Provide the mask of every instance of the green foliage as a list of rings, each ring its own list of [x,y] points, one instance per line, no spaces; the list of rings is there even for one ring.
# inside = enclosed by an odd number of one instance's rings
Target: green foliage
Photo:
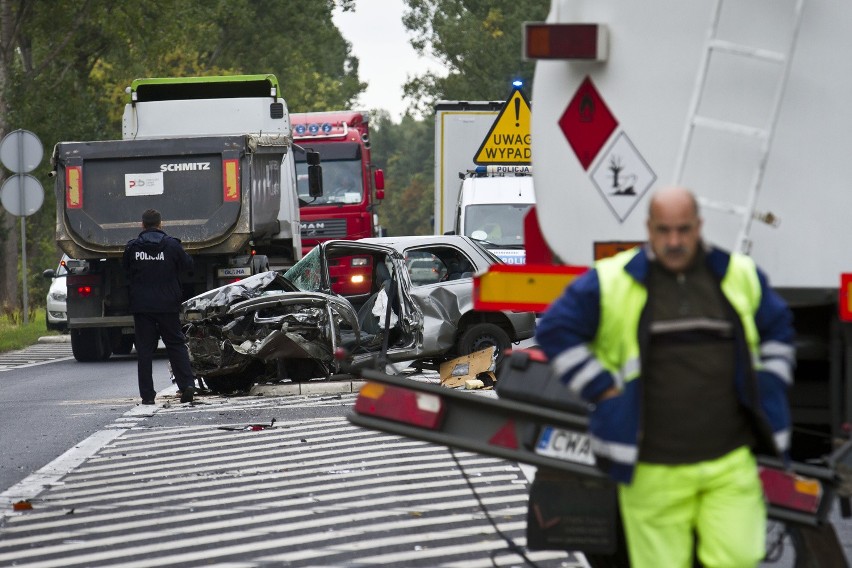
[[[324,110],[348,107],[366,85],[358,80],[358,62],[330,18],[335,4],[352,10],[354,0],[210,0],[151,0],[121,3],[120,10],[112,0],[50,0],[0,0],[0,13],[11,13],[15,25],[1,28],[8,37],[0,37],[0,77],[7,77],[0,99],[0,126],[7,124],[6,131],[23,128],[34,132],[42,141],[46,157],[34,173],[46,190],[43,208],[26,219],[29,300],[42,306],[49,282],[40,275],[45,268],[54,268],[61,254],[54,242],[56,211],[53,179],[49,178],[51,150],[59,141],[120,139],[121,119],[126,98],[125,90],[136,77],[189,76],[272,72],[278,76],[291,111]],[[19,236],[20,219],[14,219],[14,226],[0,228],[0,245]],[[20,253],[16,262],[6,263],[3,269],[20,274]],[[14,303],[11,297],[0,297],[0,302]],[[17,294],[20,306],[22,289]]]
[[[43,305],[49,281],[41,276],[43,269],[55,267],[60,254],[54,242],[56,215],[53,179],[48,177],[50,156],[57,141],[120,139],[121,118],[126,97],[125,89],[135,78],[272,72],[278,76],[291,113],[349,108],[366,86],[359,76],[358,61],[330,17],[335,6],[351,11],[359,0],[150,0],[117,4],[111,0],[0,0],[0,14],[12,14],[12,25],[0,25],[0,121],[1,134],[20,127],[33,131],[43,142],[46,157],[34,174],[45,187],[44,206],[26,220],[29,296],[31,304]],[[500,100],[508,95],[512,78],[525,78],[529,94],[533,66],[520,60],[521,22],[545,19],[548,0],[405,0],[408,8],[403,21],[412,34],[412,44],[420,53],[444,63],[448,76],[424,73],[412,76],[404,89],[412,104],[412,114],[395,124],[385,112],[378,112],[373,121],[373,159],[386,172],[386,199],[378,211],[390,234],[427,234],[432,233],[434,148],[433,109],[435,100]],[[20,233],[19,219],[7,230],[0,224],[0,248]],[[20,274],[20,253],[16,262],[6,262],[4,270]]]
[[[549,0],[532,0],[521,2],[514,0],[406,0],[408,9],[402,21],[413,35],[412,44],[421,55],[433,57],[445,65],[447,72],[445,78],[429,72],[415,77],[406,84],[405,94],[416,101],[416,109],[424,114],[430,112],[436,100],[504,100],[510,93],[512,80],[521,79],[527,85],[526,92],[530,92],[533,64],[521,60],[521,24],[525,21],[541,21],[546,18]]]
[[[388,189],[385,201],[381,206],[379,213],[383,224],[391,235],[424,235],[433,233],[431,218],[433,214],[432,187],[432,173],[434,161],[434,122],[432,117],[417,121],[410,115],[405,116],[399,124],[394,124],[387,113],[380,113],[374,123],[373,146],[383,152],[374,152],[374,162],[384,170]]]
[[[0,315],[0,352],[4,352],[23,348],[33,344],[42,336],[49,334],[54,334],[58,332],[47,332],[45,311],[41,309],[31,310],[28,316],[28,323],[24,326],[22,314],[19,312],[7,310]]]

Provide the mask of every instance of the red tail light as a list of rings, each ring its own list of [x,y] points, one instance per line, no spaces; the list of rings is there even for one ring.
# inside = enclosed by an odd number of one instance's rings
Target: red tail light
[[[765,495],[770,504],[802,512],[817,513],[823,494],[823,490],[819,480],[803,477],[790,472],[766,467],[760,467],[759,472]]]
[[[434,430],[440,427],[445,410],[441,397],[433,394],[414,391],[403,388],[375,383],[367,382],[361,389],[354,408],[357,413],[383,418],[394,421]]]
[[[70,293],[76,294],[76,296],[81,298],[96,297],[101,293],[102,277],[98,274],[86,274],[84,275],[70,274],[67,277],[67,286]]]

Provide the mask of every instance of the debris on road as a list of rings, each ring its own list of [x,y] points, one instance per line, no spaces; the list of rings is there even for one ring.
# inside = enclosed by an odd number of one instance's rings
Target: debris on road
[[[21,500],[13,504],[13,511],[21,511],[32,510],[33,506],[29,500]]]
[[[496,365],[496,351],[493,345],[482,350],[447,361],[441,364],[439,370],[441,385],[450,388],[463,387],[467,389],[474,389],[492,387],[496,381],[495,369]]]
[[[272,418],[270,424],[250,424],[242,426],[220,426],[217,428],[221,430],[236,431],[258,431],[273,428],[276,421],[276,419]]]

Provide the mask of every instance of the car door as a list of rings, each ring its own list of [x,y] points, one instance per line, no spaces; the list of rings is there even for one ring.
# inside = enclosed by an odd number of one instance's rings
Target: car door
[[[359,313],[359,320],[363,320],[365,306],[369,306],[371,298],[378,293],[382,284],[380,263],[383,263],[390,277],[390,284],[393,288],[393,312],[397,319],[393,326],[395,333],[391,335],[387,353],[389,361],[400,361],[414,359],[419,356],[422,346],[422,313],[411,299],[410,286],[403,255],[393,247],[355,241],[336,240],[320,244],[321,249],[323,288],[328,293],[334,293],[335,284],[330,268],[336,266],[339,258],[369,258],[371,269],[362,275],[370,280],[369,294],[337,294],[350,301]],[[355,356],[353,361],[356,365],[361,358]]]

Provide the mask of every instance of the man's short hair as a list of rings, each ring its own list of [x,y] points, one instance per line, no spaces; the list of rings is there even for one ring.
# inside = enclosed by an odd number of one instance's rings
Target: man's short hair
[[[160,212],[154,209],[150,209],[143,212],[142,218],[143,228],[148,229],[156,228],[160,226],[161,222],[161,216]]]

